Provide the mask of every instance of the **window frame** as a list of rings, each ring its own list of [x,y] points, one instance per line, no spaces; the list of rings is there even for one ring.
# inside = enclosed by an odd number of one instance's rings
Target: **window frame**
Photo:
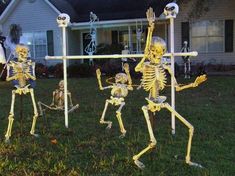
[[[225,26],[225,20],[221,19],[208,19],[206,20],[194,21],[190,23],[190,45],[193,51],[193,40],[197,38],[204,38],[206,39],[205,43],[206,41],[206,47],[205,51],[199,51],[197,52],[205,54],[209,53],[207,54],[214,53],[224,53],[225,51],[225,29],[224,24]],[[221,21],[222,23],[221,28],[222,26],[222,31],[221,33],[223,34],[219,35],[209,35],[208,31],[209,23],[207,22],[211,21],[215,22],[216,21]],[[221,51],[215,51],[217,50],[211,51],[207,50],[209,49],[209,38],[213,38],[214,37],[222,37],[222,47]],[[205,37],[204,35],[193,36],[192,32],[193,30],[193,23],[197,23],[198,22],[206,22],[206,33]]]
[[[31,58],[32,58],[39,61],[45,58],[46,57],[43,57],[39,56],[41,57],[36,56],[36,46],[42,46],[42,45],[45,46],[46,55],[44,56],[48,55],[48,44],[47,31],[26,31],[22,33],[22,37],[25,34],[32,34],[33,38],[32,36],[33,40],[33,44],[30,45],[26,43],[25,45],[27,45],[30,49],[30,46],[32,46],[32,50],[30,54],[31,54]],[[38,33],[43,33],[44,35],[46,40],[44,41],[46,42],[41,45],[37,45],[39,44],[36,45],[35,34],[37,34]]]

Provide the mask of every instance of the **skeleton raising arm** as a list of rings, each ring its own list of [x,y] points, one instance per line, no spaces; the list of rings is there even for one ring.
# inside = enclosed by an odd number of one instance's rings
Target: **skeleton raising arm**
[[[127,76],[128,82],[128,87],[127,85],[128,90],[133,90],[132,83],[132,81],[129,69],[129,66],[126,62],[123,67],[124,67],[124,70]]]
[[[150,7],[147,11],[146,13],[147,19],[149,23],[148,32],[147,37],[146,44],[144,52],[144,57],[142,59],[135,68],[135,71],[138,72],[142,72],[143,65],[146,58],[149,58],[150,51],[150,47],[152,40],[152,35],[154,28],[155,14],[152,8]]]
[[[103,87],[102,85],[101,78],[101,73],[100,69],[97,69],[96,72],[96,74],[99,86],[99,89],[102,90],[110,88],[114,87],[112,86]]]

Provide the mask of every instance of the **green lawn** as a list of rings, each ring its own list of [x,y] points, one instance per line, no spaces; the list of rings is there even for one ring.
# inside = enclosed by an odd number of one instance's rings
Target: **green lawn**
[[[188,137],[188,130],[178,121],[176,121],[176,135],[171,135],[170,117],[170,113],[165,110],[156,113],[156,122],[154,132],[158,142],[156,148],[151,152],[146,153],[140,160],[144,162],[146,166],[145,170],[141,171],[133,164],[132,156],[148,145],[149,137],[143,114],[141,108],[146,102],[144,98],[148,95],[142,90],[135,90],[128,95],[122,115],[127,134],[124,139],[119,139],[120,132],[115,114],[117,107],[110,106],[105,118],[113,121],[113,127],[110,131],[105,130],[105,125],[99,124],[99,119],[103,110],[105,99],[109,97],[110,90],[99,91],[96,78],[69,79],[69,89],[72,93],[74,102],[80,104],[79,110],[69,115],[69,127],[67,130],[64,125],[64,117],[62,112],[48,112],[47,117],[50,123],[50,128],[44,128],[43,123],[43,119],[39,117],[36,127],[36,132],[40,134],[40,138],[33,138],[29,133],[32,120],[32,111],[30,98],[28,96],[23,99],[23,112],[22,127],[21,124],[19,106],[19,97],[17,97],[15,113],[15,120],[13,126],[13,131],[10,144],[4,144],[4,138],[8,121],[7,117],[10,108],[11,96],[11,84],[0,81],[0,136],[1,140],[0,147],[0,175],[95,175],[101,176],[112,175],[157,175],[165,176],[174,175],[184,176],[191,175],[206,175],[219,176],[224,175],[228,176],[235,175],[235,88],[235,77],[209,77],[207,82],[194,89],[190,89],[177,93],[176,98],[176,108],[179,113],[194,125],[195,131],[193,139],[191,155],[193,161],[200,163],[206,168],[203,169],[187,166],[183,160],[185,156]],[[35,90],[36,100],[50,104],[52,91],[56,88],[59,80],[53,79],[42,79],[37,81],[37,86]],[[168,102],[170,102],[169,87],[167,90],[161,93],[168,95]],[[52,144],[51,139],[57,139],[57,144]]]

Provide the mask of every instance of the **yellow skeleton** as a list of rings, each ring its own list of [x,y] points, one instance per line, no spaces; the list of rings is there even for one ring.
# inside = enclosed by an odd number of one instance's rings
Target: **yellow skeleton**
[[[142,72],[143,76],[142,77],[141,84],[145,91],[149,91],[149,96],[150,97],[146,98],[148,104],[142,107],[143,112],[145,117],[150,137],[150,144],[139,153],[133,157],[134,162],[138,167],[142,169],[145,167],[143,163],[139,161],[140,157],[149,150],[155,147],[157,142],[154,136],[152,126],[150,120],[150,116],[148,111],[154,113],[161,110],[163,108],[165,108],[171,112],[185,125],[189,128],[189,136],[187,149],[186,160],[187,164],[201,167],[202,166],[191,161],[190,157],[191,145],[194,129],[192,125],[178,113],[167,103],[165,103],[166,97],[164,96],[159,96],[159,91],[164,89],[166,85],[166,79],[167,79],[165,71],[166,69],[172,76],[172,72],[170,66],[161,63],[161,59],[166,51],[166,45],[163,39],[157,38],[152,38],[152,33],[154,29],[155,14],[152,8],[149,8],[146,14],[149,23],[148,32],[145,51],[142,60],[138,64],[134,70],[138,72]],[[201,83],[206,80],[206,75],[203,75],[196,78],[195,82],[187,85],[181,86],[178,85],[175,78],[174,79],[176,91],[180,91],[187,88],[196,87]],[[149,61],[144,61],[147,59]]]
[[[39,107],[40,115],[43,115],[43,113],[46,109],[55,110],[62,110],[63,112],[64,108],[64,82],[62,79],[59,83],[59,88],[54,91],[53,90],[53,94],[52,103],[49,105],[47,105],[39,101],[38,103]],[[71,94],[68,90],[68,96],[70,103],[70,108],[68,112],[69,113],[73,111],[79,107],[79,104],[76,104],[74,107],[72,100]]]
[[[128,64],[124,64],[124,67],[125,73],[119,73],[115,75],[115,83],[114,83],[110,86],[104,87],[102,86],[101,77],[101,73],[99,69],[96,70],[97,78],[99,84],[99,88],[100,90],[109,89],[109,88],[113,90],[111,90],[111,95],[110,99],[107,99],[105,105],[102,115],[100,119],[100,123],[103,124],[108,124],[106,128],[109,129],[112,127],[112,123],[113,122],[104,120],[108,105],[109,104],[111,104],[115,106],[119,106],[118,110],[116,112],[116,116],[118,120],[120,128],[121,133],[123,133],[118,137],[122,138],[125,137],[126,131],[123,124],[121,115],[121,111],[123,107],[125,104],[124,98],[128,95],[128,90],[133,90],[131,77],[129,71],[129,66]]]
[[[35,101],[34,93],[34,89],[30,87],[31,85],[26,83],[30,80],[31,80],[35,81],[36,79],[34,69],[35,71],[35,63],[30,60],[27,60],[28,53],[29,51],[27,47],[21,44],[17,44],[16,49],[17,61],[10,61],[7,65],[7,76],[6,80],[9,81],[17,81],[17,84],[15,84],[15,90],[12,90],[12,99],[10,112],[8,117],[9,121],[7,131],[5,135],[6,141],[7,142],[8,142],[11,135],[12,127],[14,119],[14,110],[15,98],[16,94],[20,95],[30,93],[33,105],[34,113],[32,125],[31,129],[30,134],[37,137],[38,136],[35,132],[35,128],[36,122],[38,115],[38,113]]]

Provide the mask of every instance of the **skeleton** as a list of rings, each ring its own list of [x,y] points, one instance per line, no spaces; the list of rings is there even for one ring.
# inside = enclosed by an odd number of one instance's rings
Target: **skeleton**
[[[189,56],[182,56],[182,57],[184,64],[184,78],[190,78],[191,66],[189,65],[191,65]],[[184,41],[184,45],[181,50],[181,52],[187,52],[189,51],[188,42],[186,41]]]
[[[53,110],[59,110],[64,111],[64,82],[62,79],[59,83],[59,88],[54,91],[53,90],[53,94],[52,103],[49,105],[47,105],[39,101],[38,104],[39,108],[40,116],[43,116],[46,109]],[[72,112],[78,108],[79,106],[79,104],[76,104],[74,107],[72,100],[71,94],[68,90],[67,96],[68,95],[70,105],[70,109],[69,109],[68,113]]]
[[[124,66],[125,73],[119,73],[115,75],[115,83],[113,83],[113,85],[105,87],[102,86],[101,79],[101,73],[99,69],[96,70],[97,78],[99,85],[99,89],[101,90],[108,89],[112,89],[111,91],[111,95],[110,99],[106,99],[106,101],[104,109],[102,115],[100,119],[100,123],[103,124],[107,124],[107,125],[106,129],[110,129],[112,126],[112,122],[110,121],[106,121],[105,118],[104,120],[108,105],[111,104],[115,106],[119,106],[118,110],[116,112],[116,116],[118,120],[120,128],[121,133],[123,133],[118,137],[122,138],[125,137],[126,131],[123,124],[121,115],[121,111],[123,107],[125,104],[124,98],[128,95],[128,90],[133,90],[131,77],[129,71],[129,65],[126,63]]]
[[[185,125],[189,128],[189,136],[187,150],[186,159],[186,163],[190,165],[202,167],[200,165],[191,161],[190,156],[192,138],[194,130],[194,127],[167,103],[165,103],[166,97],[159,95],[159,91],[165,88],[166,84],[166,74],[165,70],[167,70],[172,76],[172,72],[170,66],[160,62],[162,57],[166,51],[166,45],[163,39],[157,38],[152,39],[152,34],[154,27],[155,15],[151,7],[146,13],[149,24],[145,51],[144,56],[138,64],[135,69],[138,72],[142,72],[143,76],[142,77],[141,84],[145,91],[149,91],[149,96],[150,97],[146,98],[148,104],[143,106],[142,108],[147,125],[150,138],[150,144],[140,152],[136,155],[132,157],[135,163],[139,168],[143,169],[145,166],[141,161],[140,163],[139,158],[145,153],[156,146],[156,140],[154,136],[152,126],[150,120],[150,116],[148,111],[154,113],[161,110],[161,109],[165,108],[171,112]],[[206,75],[203,75],[196,78],[195,82],[187,85],[179,86],[177,83],[175,77],[174,79],[176,91],[180,91],[187,88],[193,87],[197,87],[198,85],[206,80]],[[148,62],[144,61],[148,58]]]
[[[99,21],[98,17],[97,16],[97,15],[92,12],[90,12],[90,22],[89,20],[90,26],[90,31],[88,35],[86,35],[86,38],[91,40],[90,41],[86,47],[85,47],[84,51],[89,55],[93,55],[96,51],[96,31],[97,31],[96,29],[95,22]],[[95,64],[93,62],[93,59],[89,59],[89,64],[91,65]]]
[[[38,136],[35,132],[35,128],[36,122],[38,115],[38,113],[35,101],[34,92],[33,85],[34,87],[34,81],[36,80],[35,73],[35,63],[30,60],[27,60],[27,56],[29,51],[27,47],[19,43],[16,47],[16,55],[18,56],[17,61],[10,61],[7,65],[7,76],[6,80],[9,81],[13,81],[13,83],[16,89],[12,90],[12,99],[10,112],[8,118],[9,121],[7,131],[5,136],[6,140],[6,142],[8,142],[11,135],[12,127],[14,119],[14,110],[15,98],[16,94],[23,95],[30,93],[33,105],[34,113],[32,125],[31,129],[30,134],[37,137]]]

